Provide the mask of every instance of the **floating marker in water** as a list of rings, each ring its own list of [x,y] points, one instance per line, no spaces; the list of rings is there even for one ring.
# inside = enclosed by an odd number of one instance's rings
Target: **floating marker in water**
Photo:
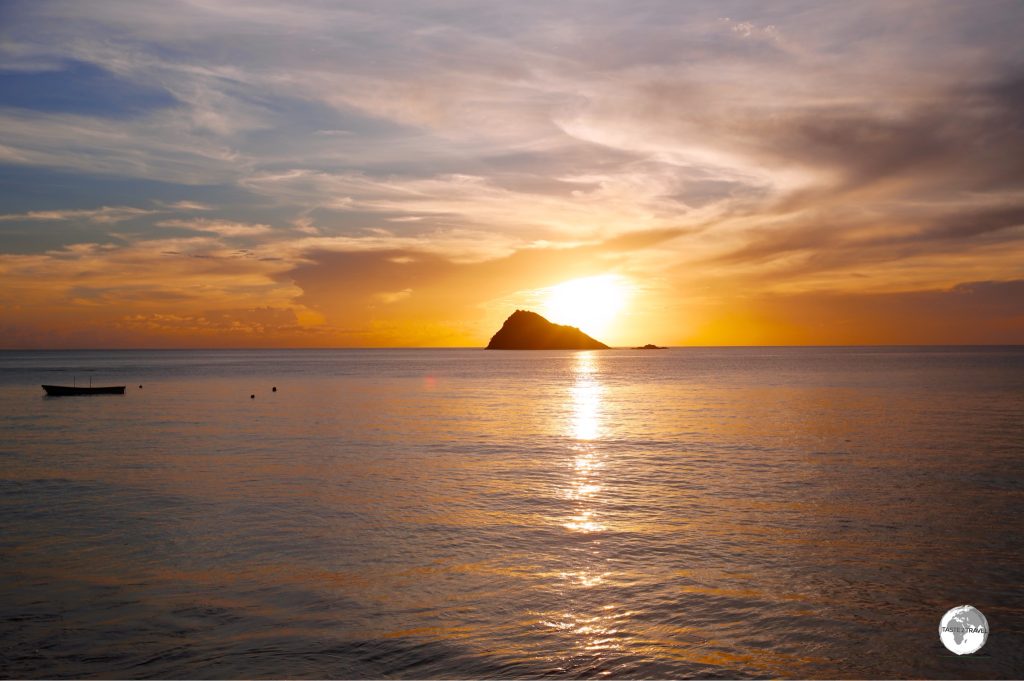
[[[277,389],[275,385],[273,388],[272,386],[272,392],[277,392]]]
[[[140,389],[144,388],[143,387],[141,383],[138,387]]]
[[[256,395],[252,394],[250,396],[251,399],[254,399]]]

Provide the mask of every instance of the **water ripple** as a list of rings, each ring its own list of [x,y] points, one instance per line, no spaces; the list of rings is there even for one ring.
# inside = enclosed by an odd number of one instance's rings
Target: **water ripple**
[[[1024,352],[1019,349],[830,349],[813,348],[522,353],[467,351],[267,351],[3,353],[0,363],[0,675],[11,677],[408,677],[412,678],[769,677],[1014,677],[1024,668],[1024,541],[1016,528],[1024,509]],[[943,611],[966,601],[985,611],[995,633],[969,664],[945,653],[934,632]],[[40,399],[38,385],[59,372],[86,372],[146,388],[115,399]]]

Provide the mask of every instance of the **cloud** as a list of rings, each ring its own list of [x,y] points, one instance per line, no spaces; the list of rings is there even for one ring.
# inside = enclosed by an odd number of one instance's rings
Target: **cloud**
[[[232,181],[244,173],[245,159],[228,141],[215,139],[194,130],[173,113],[162,112],[128,122],[117,122],[69,114],[31,114],[0,110],[0,129],[4,130],[0,152],[0,162],[57,168],[85,174],[107,174],[131,178],[137,177],[183,184],[209,184]]]
[[[34,221],[60,221],[79,220],[102,224],[112,224],[140,217],[154,214],[161,211],[124,206],[109,207],[105,206],[95,209],[36,210],[24,213],[0,215],[0,221],[9,222]]]
[[[88,3],[32,2],[6,6],[0,34],[0,68],[18,83],[55,83],[84,72],[118,85],[93,101],[0,93],[0,165],[34,179],[0,186],[0,261],[6,286],[46,305],[121,306],[129,315],[176,315],[192,323],[213,309],[324,311],[327,326],[350,329],[343,342],[393,342],[412,322],[435,331],[423,343],[475,338],[480,301],[608,267],[639,271],[677,323],[697,313],[685,305],[716,305],[742,294],[853,296],[953,290],[959,283],[1018,279],[1024,187],[1024,50],[1017,34],[1024,12],[1019,3],[952,4],[661,3],[463,4],[455,6],[402,2],[379,6],[270,2],[170,2],[159,14],[130,3],[100,0]],[[79,181],[98,188],[93,207],[70,208],[61,188]],[[29,274],[57,262],[75,263],[61,281],[33,283]],[[159,102],[114,101],[131,92],[159,92]],[[111,265],[131,275],[104,278]],[[217,301],[199,310],[195,296]]]
[[[167,208],[172,210],[189,211],[208,211],[214,209],[210,205],[194,201],[183,200],[165,204]]]
[[[251,224],[225,220],[196,218],[194,219],[170,219],[157,222],[157,226],[183,229],[193,231],[210,233],[225,237],[248,237],[269,234],[273,229],[267,224]]]
[[[408,298],[412,295],[414,289],[408,288],[399,291],[387,292],[383,292],[375,294],[374,298],[385,304],[392,304]]]
[[[595,238],[618,232],[663,228],[684,221],[706,221],[710,213],[690,209],[671,195],[677,191],[677,179],[668,173],[659,178],[634,172],[620,174],[560,178],[561,191],[540,191],[507,187],[481,176],[459,174],[411,178],[399,176],[375,177],[357,173],[335,174],[293,168],[286,172],[253,176],[243,183],[251,190],[291,203],[319,203],[319,207],[336,211],[363,211],[382,215],[381,222],[414,224],[420,230],[441,226],[455,226],[529,238]]]

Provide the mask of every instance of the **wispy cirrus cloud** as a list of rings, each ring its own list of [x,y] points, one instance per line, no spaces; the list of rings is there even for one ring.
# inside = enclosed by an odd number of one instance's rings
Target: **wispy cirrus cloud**
[[[95,209],[36,210],[24,213],[0,215],[0,221],[58,221],[79,220],[102,224],[112,224],[144,216],[156,214],[160,210],[155,210],[124,206],[106,206]]]

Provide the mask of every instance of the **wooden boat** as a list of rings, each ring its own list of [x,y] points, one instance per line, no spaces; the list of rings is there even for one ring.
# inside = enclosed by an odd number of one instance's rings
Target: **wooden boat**
[[[56,386],[43,384],[42,388],[46,391],[47,395],[54,396],[69,396],[99,394],[124,394],[125,390],[125,386],[82,387],[74,386]]]

